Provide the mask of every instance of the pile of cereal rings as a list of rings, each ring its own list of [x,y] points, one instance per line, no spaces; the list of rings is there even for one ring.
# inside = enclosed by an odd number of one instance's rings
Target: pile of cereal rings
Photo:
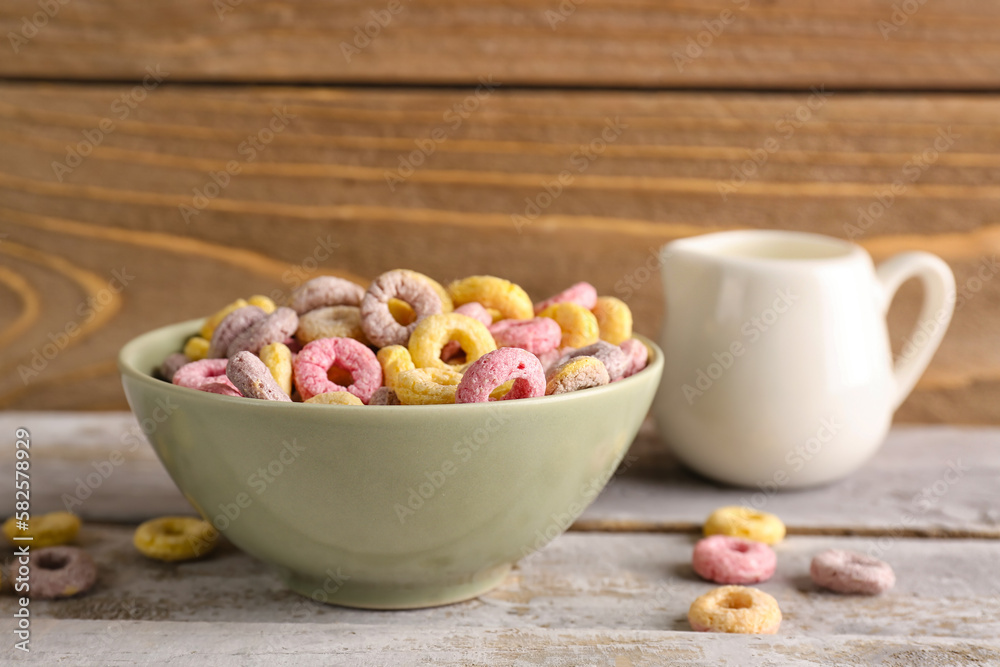
[[[169,355],[159,368],[160,376],[176,385],[228,396],[334,405],[417,405],[488,402],[554,395],[606,385],[631,376],[646,367],[649,351],[645,344],[632,337],[632,314],[626,303],[612,296],[599,296],[594,286],[584,281],[536,304],[520,286],[496,276],[477,275],[454,281],[446,288],[426,275],[399,268],[379,275],[367,288],[335,276],[318,276],[295,289],[282,307],[263,295],[237,300],[207,318],[198,334],[188,339],[182,352]]]

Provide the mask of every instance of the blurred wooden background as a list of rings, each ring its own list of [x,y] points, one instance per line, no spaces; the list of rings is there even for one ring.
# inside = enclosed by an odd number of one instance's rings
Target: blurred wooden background
[[[896,419],[919,422],[1000,423],[1000,266],[995,263],[1000,244],[1000,5],[986,0],[961,0],[944,5],[905,0],[675,2],[646,0],[332,1],[260,4],[233,0],[128,3],[117,0],[6,0],[0,11],[0,275],[0,407],[7,409],[124,409],[113,356],[127,339],[159,325],[208,313],[238,296],[287,291],[304,279],[327,271],[366,280],[389,268],[411,267],[442,279],[491,272],[517,281],[538,299],[582,278],[631,303],[638,331],[655,336],[663,310],[653,250],[673,238],[712,230],[745,227],[807,230],[856,239],[879,260],[905,249],[925,249],[942,255],[957,273],[960,306],[940,352]],[[909,284],[890,314],[896,345],[915,318],[920,289]]]

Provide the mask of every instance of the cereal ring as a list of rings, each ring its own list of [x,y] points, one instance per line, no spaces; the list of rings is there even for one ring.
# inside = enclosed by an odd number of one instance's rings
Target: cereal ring
[[[616,345],[632,337],[633,320],[631,310],[625,302],[615,297],[605,296],[598,298],[596,303],[592,310],[598,322],[600,339]]]
[[[645,344],[633,337],[622,342],[619,346],[626,354],[629,358],[630,364],[629,368],[624,377],[630,377],[644,368],[647,364],[649,351]]]
[[[303,315],[311,310],[321,307],[343,305],[359,306],[365,293],[364,288],[348,280],[332,276],[319,276],[304,283],[290,294],[287,306],[299,315]]]
[[[402,404],[394,390],[387,386],[383,386],[376,390],[369,401],[369,405],[400,405]]]
[[[190,360],[182,353],[172,353],[166,357],[159,368],[159,372],[162,378],[171,383],[174,374],[180,367],[187,364]]]
[[[776,600],[768,594],[754,588],[739,586],[721,586],[697,598],[689,608],[688,617],[692,630],[699,631],[750,634],[776,634],[780,626],[782,615]]]
[[[381,386],[383,377],[380,365],[374,353],[362,343],[350,338],[328,338],[314,341],[306,345],[293,361],[293,370],[295,383],[303,399],[307,400],[317,395],[335,391],[347,391],[353,394],[366,405],[376,389]],[[332,366],[349,372],[353,381],[349,386],[343,386],[330,380],[328,374]]]
[[[304,403],[332,405],[349,405],[362,406],[364,405],[361,400],[352,394],[346,391],[334,391],[316,395],[304,401]]]
[[[599,340],[595,343],[569,352],[561,358],[557,365],[576,357],[589,356],[599,359],[606,366],[611,383],[620,380],[630,368],[631,361],[622,349],[616,345]]]
[[[261,360],[267,367],[271,375],[285,394],[290,396],[292,391],[292,353],[290,348],[283,343],[271,343],[261,348],[259,356]]]
[[[540,313],[539,316],[552,318],[558,323],[562,331],[562,337],[560,347],[572,347],[577,348],[592,344],[599,340],[599,328],[596,316],[589,310],[575,303],[563,302],[550,306]]]
[[[252,353],[244,351],[238,353],[229,359],[226,371],[226,375],[244,397],[256,399],[284,402],[291,402],[289,396],[273,378],[270,371],[261,359]]]
[[[398,377],[395,391],[401,403],[407,405],[450,404],[455,402],[455,392],[462,378],[462,374],[450,369],[428,367],[401,372]]]
[[[416,321],[417,317],[415,312],[411,306],[405,301],[394,298],[390,298],[387,304],[390,312],[395,320],[400,324],[406,326]],[[431,286],[441,299],[442,303],[442,313],[452,312],[454,309],[453,303],[448,293],[438,282],[426,275],[407,269],[401,269],[401,271],[418,279],[424,280]]]
[[[895,583],[895,574],[888,564],[878,559],[858,552],[830,549],[817,554],[811,562],[810,571],[811,578],[817,585],[839,593],[850,594],[877,595],[893,587]]]
[[[32,517],[27,520],[28,525],[27,529],[18,529],[14,516],[10,518],[2,526],[4,534],[14,543],[14,537],[31,537],[30,545],[32,549],[60,545],[73,541],[78,533],[81,523],[78,517],[68,512],[54,512]]]
[[[299,318],[299,325],[294,337],[302,345],[323,338],[332,338],[349,337],[365,344],[369,342],[362,329],[361,322],[360,308],[355,306],[330,306],[313,309]]]
[[[582,356],[573,358],[566,362],[556,366],[549,371],[545,394],[552,395],[596,387],[608,384],[610,380],[607,370],[603,362],[593,357]]]
[[[79,547],[65,546],[57,546],[39,549],[36,553],[32,546],[32,565],[28,579],[28,584],[32,598],[49,599],[68,598],[91,589],[97,578],[97,567],[91,556]]]
[[[452,370],[462,372],[483,355],[497,348],[492,336],[486,326],[471,317],[454,313],[429,316],[419,321],[410,336],[408,347],[414,364],[418,368],[435,368]],[[466,362],[462,364],[450,365],[441,359],[442,349],[451,340],[457,341],[466,353]]]
[[[692,559],[692,567],[698,575],[707,580],[722,584],[750,584],[765,581],[773,575],[776,567],[776,556],[773,550],[763,543],[724,535],[714,535],[698,541],[694,548]]]
[[[560,326],[555,320],[545,317],[536,317],[529,320],[520,320],[506,319],[491,325],[489,329],[498,347],[511,347],[524,349],[533,354],[537,355],[558,347],[561,341],[562,333]]]
[[[477,302],[469,302],[453,310],[453,312],[471,317],[478,320],[488,327],[493,323],[493,319],[489,312],[482,305]],[[450,341],[442,348],[441,359],[446,362],[457,356],[461,350],[461,345],[456,341]]]
[[[531,319],[534,315],[534,309],[529,296],[520,286],[507,280],[492,276],[476,275],[452,282],[448,287],[448,291],[456,305],[460,306],[473,301],[478,302],[484,307],[498,310],[503,319]]]
[[[163,561],[175,561],[195,559],[210,553],[216,546],[219,533],[209,522],[190,517],[164,517],[144,522],[138,526],[134,534],[133,543],[140,553],[150,558]]]
[[[380,349],[377,354],[377,358],[383,371],[384,383],[386,387],[392,388],[396,386],[398,375],[402,372],[415,369],[415,367],[408,348],[402,345],[392,345]]]
[[[428,282],[402,270],[395,270],[383,274],[376,278],[366,292],[361,304],[361,322],[364,333],[375,346],[382,347],[397,344],[406,345],[414,329],[423,318],[442,312],[443,305],[440,297]],[[397,322],[389,311],[387,306],[389,298],[397,298],[406,301],[415,311],[417,319],[408,325],[403,325]]]
[[[544,373],[540,362],[531,352],[517,347],[504,347],[485,354],[469,366],[457,387],[455,398],[455,403],[472,403],[489,401],[492,392],[505,383],[513,381],[513,385],[499,400],[539,397],[544,395],[546,385]]]
[[[200,336],[194,336],[187,340],[183,349],[184,355],[191,361],[197,361],[205,359],[209,349],[210,341]]]
[[[239,298],[206,318],[199,332],[200,336],[207,340],[211,339],[215,329],[219,324],[228,314],[237,309],[249,305],[246,300]]]
[[[263,295],[253,295],[246,300],[249,305],[256,306],[265,312],[265,314],[270,314],[276,310],[277,306],[271,298]]]
[[[595,287],[587,282],[580,282],[545,300],[534,305],[534,311],[537,315],[550,306],[559,303],[568,302],[577,304],[589,310],[593,309],[597,300],[597,291]]]
[[[203,383],[199,389],[206,392],[235,397],[243,397],[239,390],[234,387],[227,377],[219,377],[221,378],[210,379]]]
[[[231,357],[240,351],[248,351],[256,355],[264,345],[276,342],[282,342],[295,333],[298,327],[298,317],[294,310],[286,307],[280,307],[237,336],[228,347],[226,356]]]
[[[786,531],[785,526],[778,517],[772,514],[738,506],[728,506],[717,509],[709,516],[704,525],[703,530],[705,536],[720,534],[752,540],[771,545],[778,543],[784,538]]]
[[[207,358],[221,358],[226,357],[229,346],[242,333],[259,322],[267,316],[261,308],[249,305],[233,310],[216,327],[210,342]]]
[[[194,389],[216,393],[225,393],[220,384],[232,390],[236,395],[240,395],[237,389],[225,375],[228,359],[205,359],[187,364],[176,371],[172,380],[173,384]],[[234,395],[230,393],[226,395]]]

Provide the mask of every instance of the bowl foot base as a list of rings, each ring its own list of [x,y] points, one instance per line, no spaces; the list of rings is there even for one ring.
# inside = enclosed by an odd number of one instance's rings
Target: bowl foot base
[[[334,591],[329,591],[330,581],[285,572],[282,576],[285,583],[292,591],[316,601],[347,607],[380,610],[402,610],[441,606],[465,601],[486,593],[501,583],[511,569],[511,564],[504,564],[481,572],[460,582],[448,583],[437,582],[425,585],[401,585],[366,583],[347,579]]]

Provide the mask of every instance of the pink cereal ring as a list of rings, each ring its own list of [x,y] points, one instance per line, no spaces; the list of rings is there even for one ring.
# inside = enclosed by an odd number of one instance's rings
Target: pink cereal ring
[[[220,394],[241,396],[238,390],[226,376],[227,359],[205,359],[185,364],[175,372],[171,382],[176,385],[203,391]]]
[[[534,311],[536,315],[555,303],[570,302],[578,304],[589,310],[593,309],[596,304],[598,296],[596,288],[588,282],[580,282],[575,284],[563,291],[547,299],[534,305]]]
[[[486,402],[490,400],[490,394],[499,386],[514,379],[513,386],[500,400],[527,398],[544,396],[546,385],[544,371],[536,356],[525,350],[513,347],[505,347],[486,353],[472,364],[465,372],[456,390],[455,403]]]
[[[382,385],[382,369],[374,353],[365,345],[351,338],[324,338],[308,343],[297,355],[293,363],[293,371],[295,383],[303,400],[325,393],[336,391],[349,391],[367,405],[376,390]],[[346,387],[329,380],[328,373],[330,368],[335,366],[349,372],[353,380],[352,384]]]
[[[624,377],[629,377],[643,369],[647,365],[648,359],[648,348],[640,341],[634,338],[630,338],[622,342],[619,346],[628,357],[630,361],[630,366]]]
[[[773,575],[776,567],[776,554],[768,545],[763,543],[719,534],[707,537],[698,541],[693,551],[692,566],[696,573],[704,579],[721,584],[750,584],[765,581]]]
[[[238,335],[229,345],[226,352],[226,357],[231,357],[239,352],[246,351],[256,354],[266,345],[286,340],[290,336],[298,329],[299,321],[298,315],[292,308],[280,307],[264,317]]]
[[[489,327],[498,347],[511,347],[520,348],[537,355],[547,352],[558,347],[562,336],[561,328],[555,320],[545,317],[536,317],[529,320],[522,320],[508,319],[499,321]]]

